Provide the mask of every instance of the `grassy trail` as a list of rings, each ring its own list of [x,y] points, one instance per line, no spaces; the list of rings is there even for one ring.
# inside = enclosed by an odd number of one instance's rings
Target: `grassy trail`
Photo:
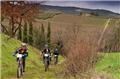
[[[60,79],[60,78],[56,76],[56,74],[60,69],[62,67],[58,66],[61,64],[55,65],[50,65],[50,67],[48,71],[46,73],[44,70],[44,66],[42,60],[40,56],[40,51],[37,49],[33,47],[29,46],[28,47],[29,56],[27,57],[26,64],[26,72],[25,72],[23,77],[20,79]],[[21,42],[15,39],[13,39],[7,40],[7,36],[2,34],[0,34],[1,36],[2,42],[1,46],[2,44],[2,53],[1,51],[2,56],[1,61],[2,59],[2,66],[1,71],[2,69],[1,76],[2,74],[1,78],[4,79],[17,79],[16,77],[16,73],[17,65],[16,58],[12,56],[12,55],[16,48],[18,48],[20,46]],[[60,62],[59,60],[60,64],[63,60],[63,59],[60,55]]]
[[[29,46],[28,45],[29,50],[27,51],[29,51],[29,55],[26,62],[26,71],[24,75],[21,79],[64,79],[59,76],[55,74],[58,73],[62,68],[61,64],[55,65],[52,64],[47,72],[44,71],[44,66],[42,60],[40,56],[40,51],[37,49],[33,47]],[[2,57],[1,56],[2,64],[2,69],[1,67],[2,73],[1,71],[2,78],[0,79],[17,79],[16,77],[16,73],[17,65],[16,58],[12,56],[12,55],[16,48],[18,48],[20,46],[21,42],[15,39],[11,39],[7,41],[7,36],[2,34],[0,34],[1,35],[2,43],[1,45],[2,49],[2,53],[1,51]],[[107,74],[111,74],[109,75],[114,76],[119,79],[120,79],[120,53],[103,53],[102,56],[101,60],[96,64],[96,69],[98,73],[105,72]],[[59,63],[62,63],[63,62],[63,58],[61,56],[59,59]]]

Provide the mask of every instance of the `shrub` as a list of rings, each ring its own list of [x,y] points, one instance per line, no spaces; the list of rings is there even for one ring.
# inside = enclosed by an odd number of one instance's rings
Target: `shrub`
[[[87,71],[93,67],[96,62],[97,58],[97,40],[96,35],[95,33],[91,33],[92,36],[86,35],[82,35],[85,34],[81,32],[83,32],[80,27],[81,26],[77,26],[75,25],[71,27],[67,27],[67,30],[58,34],[59,36],[57,37],[61,39],[58,39],[58,41],[61,40],[63,44],[62,50],[62,54],[66,59],[65,63],[64,64],[64,69],[63,71],[65,76],[72,76],[74,77],[80,73],[86,72]]]

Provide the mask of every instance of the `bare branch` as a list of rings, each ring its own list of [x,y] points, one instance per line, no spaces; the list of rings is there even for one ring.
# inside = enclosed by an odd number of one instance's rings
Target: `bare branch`
[[[2,28],[6,31],[7,34],[8,32],[8,31],[6,27],[1,23]]]
[[[22,25],[21,26],[22,20],[22,18],[20,18],[20,22],[18,23],[18,27],[14,30],[13,35],[14,33],[14,36],[17,31]]]

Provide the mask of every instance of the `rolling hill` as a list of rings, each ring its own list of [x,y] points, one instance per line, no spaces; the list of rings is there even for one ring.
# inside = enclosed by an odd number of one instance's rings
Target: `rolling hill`
[[[53,11],[53,13],[57,11],[61,11],[64,13],[56,15],[54,14],[46,14],[42,17],[39,18],[33,26],[41,26],[41,23],[43,23],[46,28],[49,21],[51,24],[52,31],[51,35],[53,39],[54,37],[58,32],[60,30],[64,31],[70,27],[74,26],[76,25],[80,27],[81,35],[86,36],[89,34],[96,33],[101,33],[101,29],[102,31],[104,27],[104,25],[108,19],[109,18],[101,17],[102,16],[109,16],[116,17],[120,16],[120,15],[109,11],[101,10],[94,10],[84,9],[72,7],[64,7],[46,6],[45,4],[46,10],[49,9],[49,11]],[[55,65],[51,65],[49,70],[48,72],[44,72],[44,68],[40,55],[40,51],[37,49],[31,46],[29,46],[29,57],[27,58],[27,62],[26,71],[23,77],[23,79],[64,79],[59,77],[61,76],[56,76],[56,73],[59,72],[60,69],[62,69],[60,65],[54,66]],[[11,38],[13,39],[7,40],[7,36],[3,34],[0,34],[2,40],[1,47],[2,51],[1,52],[2,56],[1,61],[2,59],[2,69],[1,76],[2,74],[2,79],[16,79],[16,71],[17,65],[16,58],[12,56],[13,52],[20,46],[21,42],[18,40]],[[106,53],[106,54],[102,56],[101,60],[96,64],[96,69],[98,73],[106,72],[104,73],[109,74],[112,76],[116,76],[118,79],[120,78],[119,73],[120,75],[120,54],[118,53]],[[81,12],[97,12],[105,15],[95,16],[91,16],[85,17],[77,15],[76,16],[77,12],[79,14],[82,9],[83,11]],[[118,22],[118,19],[112,19],[111,21],[108,29],[105,36],[107,36],[112,29],[111,27],[114,27],[116,23],[117,20]],[[61,58],[60,56],[60,62],[64,61],[63,60],[62,56]],[[40,19],[43,18],[43,20]],[[51,8],[52,7],[54,8]]]
[[[60,12],[69,14],[80,15],[80,13],[90,13],[94,14],[98,16],[102,16],[112,18],[120,18],[120,14],[112,12],[112,11],[101,9],[89,9],[85,8],[71,7],[67,7],[57,6],[43,5],[39,7],[42,7],[43,10],[49,12],[47,11],[52,12]]]

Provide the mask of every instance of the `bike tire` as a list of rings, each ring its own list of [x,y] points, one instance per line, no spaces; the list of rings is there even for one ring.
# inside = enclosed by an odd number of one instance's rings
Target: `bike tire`
[[[45,64],[44,62],[45,66],[45,71],[49,70],[48,69],[48,62],[46,58],[45,60]]]
[[[22,68],[18,67],[17,72],[17,78],[20,78],[21,76],[21,69]]]
[[[58,58],[57,57],[53,58],[55,59],[54,64],[57,64],[58,62]]]
[[[20,68],[21,73],[21,77],[23,74],[23,67]]]

